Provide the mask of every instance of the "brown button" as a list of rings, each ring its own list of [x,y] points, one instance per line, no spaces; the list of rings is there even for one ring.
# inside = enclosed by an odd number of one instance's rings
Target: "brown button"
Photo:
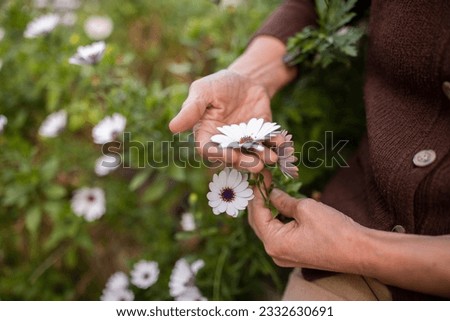
[[[436,157],[436,154],[434,150],[422,150],[420,151],[414,155],[413,160],[414,165],[418,166],[419,167],[425,167],[431,164],[435,161]]]
[[[444,81],[442,85],[442,89],[445,95],[446,95],[449,100],[450,98],[450,82],[448,81]]]
[[[406,230],[403,226],[399,225],[397,225],[393,227],[392,230],[394,232],[401,233],[405,233],[406,231]]]

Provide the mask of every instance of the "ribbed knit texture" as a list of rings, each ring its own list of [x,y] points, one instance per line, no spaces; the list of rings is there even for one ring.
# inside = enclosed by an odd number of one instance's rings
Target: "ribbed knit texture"
[[[421,0],[399,1],[372,0],[369,28],[369,44],[366,70],[365,97],[367,124],[367,136],[363,138],[358,152],[350,162],[350,167],[339,171],[324,190],[322,201],[340,210],[362,224],[371,228],[389,231],[397,224],[404,226],[407,233],[430,235],[450,234],[450,101],[442,92],[442,83],[450,80],[450,0]],[[312,7],[310,1],[294,0],[284,3],[261,29],[260,33],[273,35],[285,41],[287,36],[295,34],[303,26],[311,23]],[[429,148],[436,152],[438,158],[428,167],[416,167],[412,161],[415,153]],[[413,300],[436,299],[436,297],[390,287],[395,300]],[[320,273],[307,270],[304,278],[311,279],[320,277]]]

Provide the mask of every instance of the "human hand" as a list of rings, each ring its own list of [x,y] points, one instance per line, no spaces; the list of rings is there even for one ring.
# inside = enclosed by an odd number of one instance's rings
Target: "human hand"
[[[223,149],[211,141],[212,136],[218,134],[217,127],[244,122],[248,122],[252,118],[262,118],[266,121],[271,121],[270,98],[266,89],[249,78],[231,70],[223,70],[193,82],[189,90],[189,94],[177,116],[173,118],[169,125],[170,130],[175,133],[181,132],[193,128],[195,139],[198,144],[197,149],[202,156],[208,160],[225,162],[236,168],[260,173],[266,163],[270,164],[276,162],[277,158],[276,154],[267,148],[262,151],[256,151],[252,154],[242,153],[236,149]]]
[[[285,224],[273,216],[270,210],[266,208],[264,200],[259,190],[255,187],[254,192],[255,198],[249,203],[249,223],[264,245],[266,251],[273,259],[277,265],[285,267],[303,267],[351,273],[357,273],[361,265],[358,259],[364,248],[362,234],[365,228],[355,222],[350,218],[342,213],[324,204],[311,199],[297,199],[290,196],[281,190],[275,189],[270,193],[270,201],[280,213],[293,220]],[[270,173],[264,172],[266,186],[270,185]]]

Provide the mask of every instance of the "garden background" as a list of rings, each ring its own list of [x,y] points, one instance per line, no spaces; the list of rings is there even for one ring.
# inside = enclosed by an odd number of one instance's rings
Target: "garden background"
[[[0,300],[99,300],[110,276],[119,271],[129,275],[135,263],[144,260],[158,262],[160,274],[157,281],[145,290],[130,283],[129,288],[136,300],[172,300],[168,284],[175,262],[181,258],[191,262],[200,259],[205,263],[195,277],[195,284],[207,300],[266,300],[279,299],[290,270],[276,267],[248,225],[245,212],[235,219],[226,215],[214,216],[205,199],[212,171],[204,166],[181,166],[186,160],[195,158],[192,137],[187,133],[174,137],[168,129],[168,122],[178,111],[187,94],[189,84],[198,78],[224,68],[243,51],[253,33],[281,0],[213,1],[209,0],[61,1],[2,0],[0,10],[0,27],[3,31],[0,42],[0,113],[8,119],[0,133]],[[363,59],[353,59],[351,65],[335,64],[303,73],[301,77],[272,100],[274,120],[292,133],[298,152],[307,141],[325,142],[326,131],[333,131],[335,140],[349,140],[343,151],[346,156],[355,148],[364,129],[364,114],[362,100]],[[124,148],[123,137],[119,136],[122,166],[101,177],[95,173],[96,160],[102,155],[102,146],[93,142],[92,130],[101,120],[118,112],[126,118],[126,131],[133,142],[153,142],[154,148],[143,153],[137,148]],[[86,30],[86,21],[93,16],[108,17],[113,23],[112,33],[105,38],[106,50],[103,59],[96,65],[79,66],[68,63],[79,47],[95,42]],[[307,158],[299,157],[299,178],[284,185],[290,192],[317,197],[334,170],[333,166],[308,162]],[[95,187],[104,190],[106,208],[104,215],[90,223],[73,212],[71,202],[74,192],[82,187]],[[53,12],[72,15],[66,24],[59,24],[50,34],[30,39],[24,36],[24,31],[34,18]],[[68,123],[56,137],[45,137],[37,133],[49,113],[66,110]],[[195,225],[183,229],[182,218],[184,213],[192,213]],[[169,160],[169,166],[152,166],[148,159]],[[312,157],[327,160],[325,150],[316,150]],[[77,4],[69,8],[55,8],[57,2]],[[172,149],[161,148],[164,142],[172,142]]]

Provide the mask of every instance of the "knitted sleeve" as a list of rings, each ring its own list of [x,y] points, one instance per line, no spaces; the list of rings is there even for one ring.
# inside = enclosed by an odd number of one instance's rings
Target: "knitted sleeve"
[[[314,0],[287,0],[273,12],[263,24],[261,28],[256,32],[253,38],[259,35],[267,35],[275,37],[286,43],[288,38],[300,31],[305,27],[309,25],[314,25],[316,22],[316,16],[314,4]]]

